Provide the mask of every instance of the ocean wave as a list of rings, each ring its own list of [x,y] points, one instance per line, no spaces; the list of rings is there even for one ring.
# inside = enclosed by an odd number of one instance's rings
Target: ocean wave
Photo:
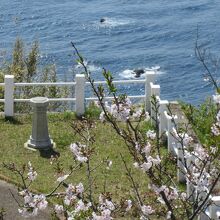
[[[192,5],[194,4],[190,3],[190,5],[183,8],[182,10],[191,11],[199,11],[208,10],[210,6],[210,3],[205,3]]]
[[[109,28],[114,27],[121,26],[130,24],[131,22],[132,24],[132,21],[128,19],[118,19],[114,18],[102,17],[104,18],[101,18],[105,20],[102,22],[99,21],[99,26],[102,27],[111,27]]]
[[[143,69],[144,73],[139,76],[137,76],[137,75],[134,71],[134,69],[127,69],[123,71],[120,73],[119,74],[120,77],[127,79],[143,78],[144,78],[146,74],[151,73],[157,74],[161,74],[162,72],[160,70],[160,66],[152,66],[154,67],[138,68],[136,69]]]
[[[101,67],[97,66],[96,65],[91,63],[91,65],[88,61],[84,61],[85,66],[87,67],[88,71],[92,72],[96,72],[101,70]],[[74,68],[77,72],[79,72],[83,70],[83,68],[82,64],[79,63],[75,65]]]
[[[81,26],[83,30],[85,30],[89,31],[105,29],[109,31],[112,29],[116,28],[116,27],[128,25],[133,23],[134,22],[130,19],[119,19],[106,17],[102,17],[100,20],[92,21],[88,23],[83,23]],[[101,19],[104,19],[104,22],[101,22]]]

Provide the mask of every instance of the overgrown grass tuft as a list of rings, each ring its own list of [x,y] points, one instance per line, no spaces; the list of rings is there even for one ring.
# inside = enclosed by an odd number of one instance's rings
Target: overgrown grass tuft
[[[95,105],[94,101],[93,103],[92,101],[86,109],[85,113],[85,117],[92,119],[99,119],[99,118],[101,111],[99,107]]]
[[[209,146],[213,144],[213,136],[211,133],[211,128],[216,119],[217,109],[216,104],[214,104],[210,97],[203,103],[198,106],[193,106],[189,104],[183,103],[181,103],[182,107],[182,108],[193,127],[193,128],[202,144]]]

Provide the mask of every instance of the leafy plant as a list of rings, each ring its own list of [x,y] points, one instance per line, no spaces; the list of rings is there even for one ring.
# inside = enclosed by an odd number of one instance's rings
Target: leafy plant
[[[215,120],[217,112],[217,108],[215,103],[209,98],[203,103],[198,106],[194,106],[190,104],[182,103],[181,102],[182,107],[194,130],[198,136],[199,139],[203,144],[208,145],[213,144],[211,131],[211,127]]]
[[[15,79],[15,82],[27,82],[29,83],[34,81],[41,82],[57,82],[58,80],[56,69],[55,65],[49,65],[39,69],[38,63],[39,53],[39,45],[37,41],[34,41],[29,51],[27,53],[24,42],[18,37],[15,42],[14,47],[12,54],[12,61],[6,64],[6,67],[2,67],[2,74],[0,74],[0,82],[4,74],[14,75]],[[67,97],[70,92],[67,87],[47,86],[43,86],[31,87],[25,86],[27,87],[17,87],[15,93],[15,97],[24,99],[28,99],[37,96],[42,96],[50,98],[54,98]],[[59,109],[66,110],[66,103],[54,102],[49,104],[49,110],[53,111]],[[15,106],[17,112],[28,112],[31,110],[28,103],[16,103]],[[0,98],[2,94],[4,93],[0,93]]]

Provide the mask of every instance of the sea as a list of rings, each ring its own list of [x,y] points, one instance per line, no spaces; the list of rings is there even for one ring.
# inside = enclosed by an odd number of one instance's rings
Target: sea
[[[23,39],[26,44],[26,51],[30,48],[33,41],[38,40],[40,47],[39,63],[41,66],[55,64],[57,69],[59,80],[73,80],[75,74],[81,72],[81,67],[77,64],[71,42],[73,42],[85,59],[94,79],[101,80],[103,67],[110,71],[115,79],[134,79],[133,69],[143,69],[147,72],[153,72],[157,74],[156,81],[161,87],[161,97],[170,101],[181,100],[196,105],[200,104],[208,97],[215,93],[214,89],[204,77],[205,69],[195,56],[195,45],[196,41],[217,59],[220,54],[220,0],[214,0],[100,0],[0,0],[0,63],[11,59],[12,48],[17,37]],[[139,85],[129,85],[121,90],[131,95],[144,94],[144,88]],[[210,67],[217,81],[218,71],[214,73],[213,62]],[[99,21],[103,18],[104,22]]]

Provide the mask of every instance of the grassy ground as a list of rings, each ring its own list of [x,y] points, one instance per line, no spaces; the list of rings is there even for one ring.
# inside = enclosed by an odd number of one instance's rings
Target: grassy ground
[[[104,124],[96,120],[96,127],[94,131],[96,137],[96,141],[95,145],[96,151],[92,161],[92,166],[94,167],[103,159],[107,157],[112,160],[113,164],[110,170],[106,170],[106,166],[101,167],[94,172],[93,177],[95,178],[94,189],[96,195],[103,191],[105,180],[105,175],[107,176],[106,191],[112,193],[114,199],[119,201],[122,198],[128,199],[134,197],[134,194],[130,183],[126,174],[125,168],[120,156],[121,153],[132,171],[135,179],[136,179],[143,197],[149,202],[148,187],[148,180],[142,171],[138,170],[133,167],[133,163],[126,146],[123,141],[108,124]],[[0,175],[1,176],[15,182],[21,182],[18,176],[12,173],[2,166],[3,163],[14,163],[20,167],[26,164],[30,161],[38,173],[38,176],[31,188],[40,192],[47,193],[51,191],[57,184],[56,180],[57,178],[55,169],[56,163],[50,164],[51,160],[48,158],[42,157],[38,151],[36,152],[24,148],[24,143],[28,140],[31,133],[31,115],[26,115],[22,116],[18,116],[12,121],[6,120],[2,117],[0,117]],[[60,153],[59,162],[60,165],[67,173],[70,166],[75,164],[74,163],[73,157],[69,149],[70,144],[78,140],[79,142],[79,136],[74,135],[72,127],[71,127],[73,120],[77,120],[74,114],[66,112],[67,113],[52,114],[48,114],[49,134],[56,144],[56,151]],[[84,166],[80,171],[74,172],[67,182],[75,184],[82,182],[86,188],[87,187],[86,170]],[[143,129],[146,130],[150,128],[149,124],[144,124]],[[86,112],[92,119],[95,112]],[[174,163],[170,163],[171,170],[175,169]],[[165,156],[168,153],[164,147],[163,152]]]
[[[24,148],[24,143],[28,140],[31,133],[31,116],[19,116],[13,121],[7,121],[2,117],[0,120],[0,155],[1,153],[0,163],[14,163],[21,167],[23,164],[27,164],[30,160],[37,171],[39,175],[32,187],[37,190],[43,192],[50,192],[56,184],[56,178],[54,164],[50,165],[50,159],[46,158],[40,156],[39,152],[34,152]],[[117,196],[126,195],[131,194],[127,186],[130,185],[125,174],[124,166],[120,157],[120,153],[124,155],[125,159],[132,165],[131,160],[124,143],[123,142],[108,125],[98,122],[97,122],[95,131],[96,135],[96,142],[95,146],[97,150],[96,154],[94,155],[93,166],[104,158],[109,157],[113,162],[112,168],[107,172],[108,179],[107,186],[107,190],[112,191]],[[69,149],[69,144],[79,139],[79,137],[75,136],[71,127],[71,123],[75,118],[74,114],[68,113],[63,114],[53,114],[49,115],[49,131],[52,138],[56,143],[56,149],[60,154],[59,161],[63,168],[67,171],[69,167],[74,164],[72,155]],[[102,188],[104,181],[104,174],[106,171],[105,167],[101,168],[95,173],[97,188]],[[77,184],[80,180],[86,184],[85,173],[85,168],[81,171],[73,174],[69,181]],[[1,174],[13,180],[18,182],[20,179],[1,166],[0,171]],[[141,172],[136,172],[135,174],[140,181],[140,185],[146,185],[146,179],[140,177],[144,174]]]

